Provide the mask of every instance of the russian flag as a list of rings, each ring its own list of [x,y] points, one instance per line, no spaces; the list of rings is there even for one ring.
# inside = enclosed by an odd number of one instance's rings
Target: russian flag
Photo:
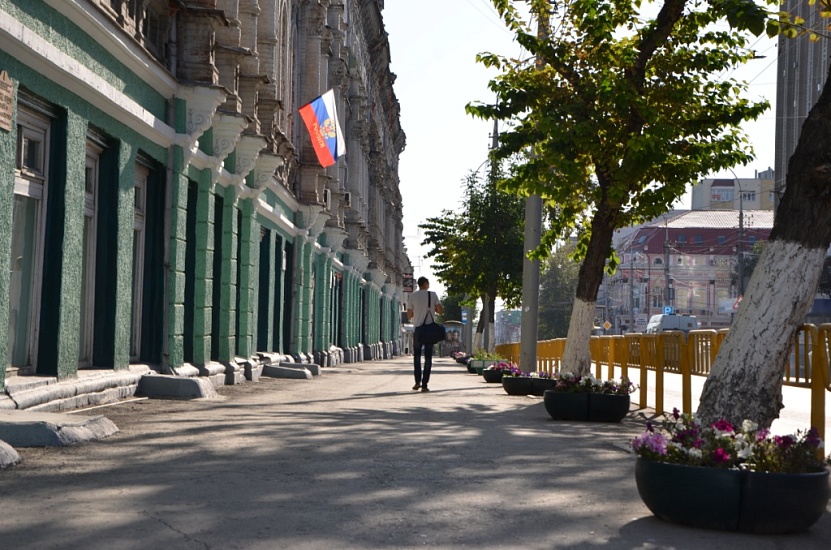
[[[300,108],[299,112],[310,134],[312,143],[319,162],[323,168],[335,165],[336,159],[346,153],[343,135],[339,124],[335,106],[334,93],[332,89]]]

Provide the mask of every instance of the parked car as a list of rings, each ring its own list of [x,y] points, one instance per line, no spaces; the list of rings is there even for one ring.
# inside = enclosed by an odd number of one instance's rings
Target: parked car
[[[647,325],[646,333],[657,333],[672,330],[679,330],[687,333],[698,328],[697,318],[692,315],[660,314],[651,317]]]

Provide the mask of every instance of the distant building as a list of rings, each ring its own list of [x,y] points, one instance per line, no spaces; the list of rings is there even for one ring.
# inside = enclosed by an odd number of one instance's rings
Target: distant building
[[[762,172],[757,172],[754,178],[716,179],[705,179],[692,188],[691,210],[768,210],[773,211],[775,207],[774,178],[774,172],[771,168]]]
[[[498,345],[520,341],[521,333],[521,310],[502,310],[495,313],[495,343]]]
[[[696,315],[701,328],[719,328],[729,326],[739,294],[738,265],[740,255],[747,261],[754,243],[768,240],[773,222],[773,212],[769,210],[743,210],[743,224],[740,232],[739,210],[710,210],[673,211],[650,222],[618,232],[613,239],[613,245],[622,262],[614,275],[606,277],[598,297],[598,308],[603,314],[604,319],[613,325],[612,333],[643,331],[649,316],[662,313],[668,307],[678,314]]]
[[[777,75],[775,153],[774,167],[776,175],[775,185],[780,197],[785,187],[789,160],[796,147],[803,124],[810,110],[814,106],[822,91],[827,76],[829,65],[829,46],[827,38],[815,42],[805,39],[792,39],[779,35],[777,46]],[[803,18],[808,28],[817,28],[821,9],[812,3],[794,0],[783,0],[781,9],[795,17]]]

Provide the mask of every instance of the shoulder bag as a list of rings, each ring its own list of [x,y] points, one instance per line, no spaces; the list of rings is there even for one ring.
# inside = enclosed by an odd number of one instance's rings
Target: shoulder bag
[[[428,315],[432,318],[432,312],[430,311],[431,303],[431,298],[432,292],[428,291],[428,312],[425,316],[424,322],[418,327],[416,329],[416,341],[421,344],[432,345],[442,341],[446,338],[446,330],[444,326],[433,321],[428,324],[427,321],[427,315]]]

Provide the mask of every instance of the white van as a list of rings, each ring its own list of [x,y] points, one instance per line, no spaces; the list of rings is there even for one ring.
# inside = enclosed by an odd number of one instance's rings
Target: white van
[[[695,316],[689,315],[659,314],[651,317],[647,325],[646,333],[655,333],[672,330],[679,330],[687,333],[698,328],[697,320]]]

